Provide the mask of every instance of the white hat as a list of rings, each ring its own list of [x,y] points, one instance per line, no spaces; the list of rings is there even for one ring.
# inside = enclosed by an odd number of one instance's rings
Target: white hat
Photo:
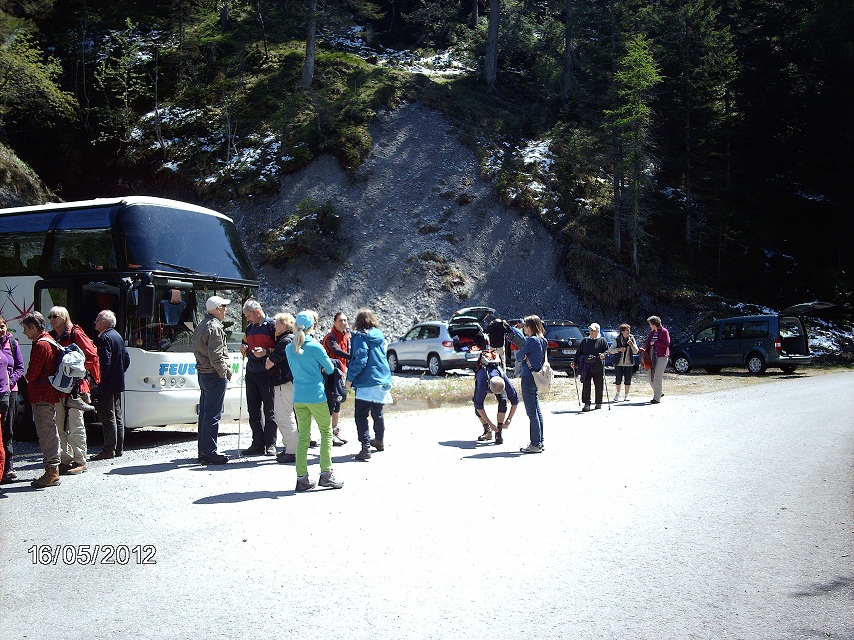
[[[600,330],[600,326],[598,323],[594,322],[589,325],[589,329],[592,330],[598,331]]]
[[[209,313],[218,307],[230,304],[231,301],[216,295],[214,295],[207,299],[206,304],[206,309]]]

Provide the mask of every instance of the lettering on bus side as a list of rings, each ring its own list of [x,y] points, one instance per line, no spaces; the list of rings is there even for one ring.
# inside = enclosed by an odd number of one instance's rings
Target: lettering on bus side
[[[159,366],[159,376],[170,375],[196,375],[196,363],[161,363]]]

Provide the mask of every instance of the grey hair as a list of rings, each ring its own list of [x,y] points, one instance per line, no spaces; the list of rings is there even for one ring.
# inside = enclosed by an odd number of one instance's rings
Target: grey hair
[[[108,324],[109,328],[113,328],[116,326],[117,320],[116,316],[114,312],[110,310],[102,310],[98,315],[103,318]]]
[[[259,311],[263,314],[263,309],[258,301],[253,299],[248,299],[244,304],[242,308],[243,312],[250,311]]]

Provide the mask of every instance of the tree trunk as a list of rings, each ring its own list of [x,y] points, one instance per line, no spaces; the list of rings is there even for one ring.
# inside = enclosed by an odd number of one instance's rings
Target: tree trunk
[[[261,29],[263,41],[265,60],[269,60],[269,52],[268,41],[266,32],[265,25],[261,8],[261,4],[260,0],[256,0],[256,10]]]
[[[471,28],[476,29],[479,16],[479,0],[471,0]]]
[[[305,88],[311,86],[313,79],[315,63],[316,29],[317,7],[317,0],[309,0],[309,10],[306,43],[306,50],[301,85]]]
[[[227,29],[230,21],[230,0],[223,0],[222,5],[220,11],[220,25],[223,30]]]
[[[564,27],[565,49],[564,70],[561,94],[564,101],[568,101],[572,95],[574,86],[573,48],[572,44],[573,22],[573,0],[565,0],[565,23]]]
[[[492,89],[496,86],[497,72],[498,41],[500,14],[500,0],[490,0],[488,31],[487,45],[484,66],[484,78],[488,86]]]

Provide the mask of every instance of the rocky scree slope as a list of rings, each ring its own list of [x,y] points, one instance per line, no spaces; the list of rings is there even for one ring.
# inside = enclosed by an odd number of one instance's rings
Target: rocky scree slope
[[[413,102],[393,111],[379,114],[372,129],[373,150],[353,179],[347,176],[333,156],[320,157],[301,171],[282,178],[280,191],[275,196],[234,201],[221,208],[234,217],[261,280],[259,296],[268,313],[314,308],[320,313],[323,329],[330,327],[332,314],[341,309],[352,316],[359,307],[368,306],[377,312],[388,337],[397,337],[417,320],[447,319],[454,310],[466,306],[484,305],[496,308],[501,316],[511,318],[536,313],[543,317],[568,319],[585,324],[593,319],[565,282],[556,276],[561,247],[540,224],[499,203],[493,183],[480,177],[480,164],[474,152],[462,144],[453,124],[437,112]],[[342,216],[341,237],[350,244],[349,256],[341,263],[298,259],[282,269],[260,264],[261,233],[276,226],[309,196],[319,204],[329,199]]]

